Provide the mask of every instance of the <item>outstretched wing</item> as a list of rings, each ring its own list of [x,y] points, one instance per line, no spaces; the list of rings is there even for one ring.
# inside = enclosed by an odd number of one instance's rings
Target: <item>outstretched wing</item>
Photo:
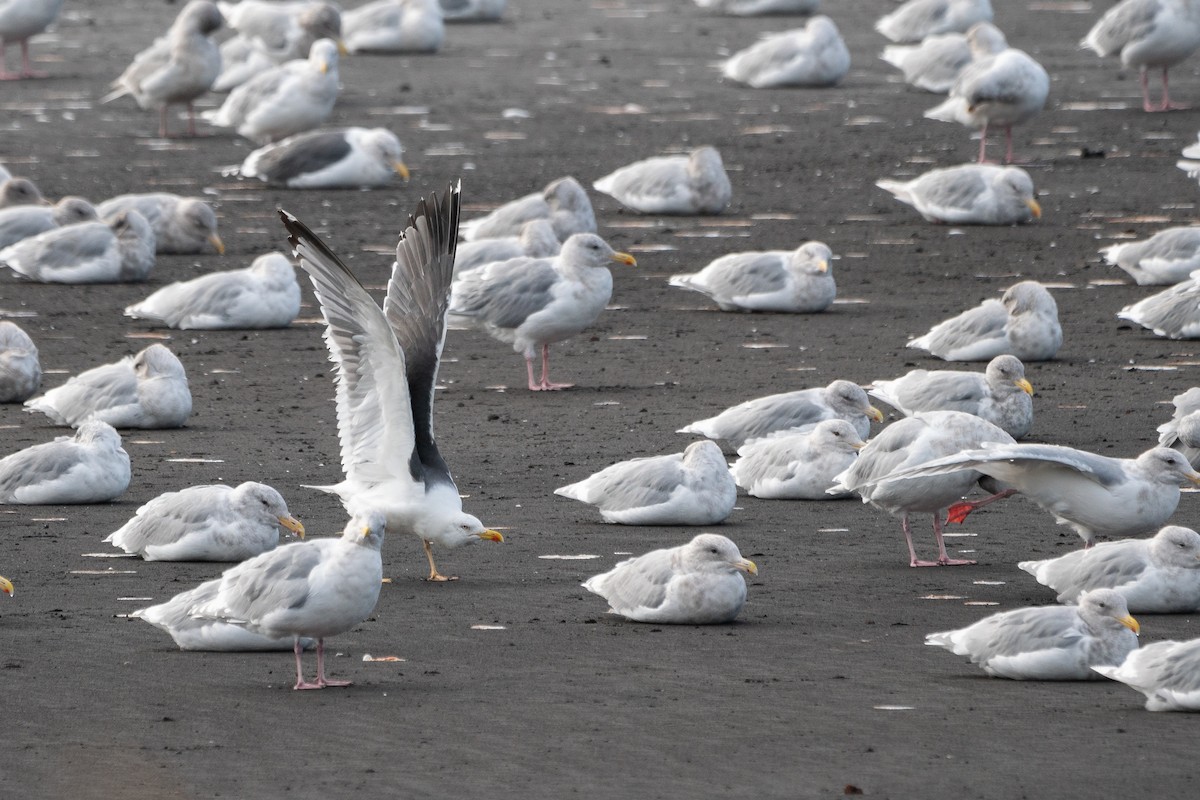
[[[409,460],[413,457],[415,443],[412,408],[404,353],[385,315],[359,281],[318,236],[288,212],[279,211],[300,266],[310,277],[326,323],[325,340],[337,372],[336,402],[343,471],[350,482],[370,485],[409,474]]]
[[[406,359],[406,374],[411,401],[415,448],[410,469],[414,477],[425,482],[442,480],[452,483],[449,470],[437,448],[434,436],[432,414],[437,373],[446,334],[446,313],[449,303],[459,224],[460,202],[460,184],[450,185],[442,197],[432,194],[420,202],[401,235],[384,305],[384,314]]]

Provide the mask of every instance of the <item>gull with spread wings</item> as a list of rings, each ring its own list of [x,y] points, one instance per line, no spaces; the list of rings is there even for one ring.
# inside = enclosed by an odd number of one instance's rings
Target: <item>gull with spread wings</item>
[[[448,467],[437,448],[432,425],[434,390],[446,328],[445,316],[449,298],[458,229],[461,189],[455,184],[441,198],[434,194],[420,202],[401,235],[382,310],[341,260],[311,230],[285,210],[280,212],[296,257],[312,281],[326,323],[325,340],[336,369],[336,403],[344,480],[334,486],[314,487],[338,495],[351,515],[377,510],[386,515],[387,528],[420,536],[430,567],[429,581],[453,580],[437,571],[430,545],[453,547],[479,540],[504,541],[500,533],[485,528],[478,518],[463,512],[460,497]]]

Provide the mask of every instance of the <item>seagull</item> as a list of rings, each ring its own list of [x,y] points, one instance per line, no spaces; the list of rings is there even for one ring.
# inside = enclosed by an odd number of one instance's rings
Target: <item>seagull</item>
[[[155,265],[155,238],[152,228],[141,214],[132,210],[115,214],[100,221],[84,222],[53,229],[18,242],[0,251],[0,263],[28,279],[43,283],[73,284],[135,282],[144,280]]]
[[[39,205],[21,205],[0,209],[0,250],[23,240],[57,228],[82,222],[97,221],[99,217],[96,209],[83,198],[69,196],[62,198],[55,206]]]
[[[1180,484],[1186,481],[1200,485],[1200,475],[1180,452],[1162,447],[1151,448],[1134,459],[1116,459],[1069,447],[1043,444],[1006,444],[993,441],[963,449],[954,454],[931,458],[918,465],[907,465],[887,477],[896,480],[949,475],[961,472],[986,474],[1023,495],[1055,517],[1057,523],[1072,527],[1090,548],[1098,535],[1115,537],[1136,535],[1159,529],[1174,512],[1180,500]],[[961,522],[974,510],[1000,496],[970,503],[962,503],[950,509],[950,521]]]
[[[15,206],[36,205],[45,205],[46,201],[37,186],[27,178],[17,176],[4,178],[0,186],[0,209],[10,208]]]
[[[1136,323],[1159,336],[1172,339],[1200,339],[1200,269],[1191,273],[1190,278],[1123,308],[1117,314],[1118,318]]]
[[[292,263],[284,254],[276,252],[258,256],[249,268],[211,273],[186,281],[176,282],[159,289],[140,302],[125,308],[125,316],[153,321],[175,329],[212,330],[265,329],[286,327],[298,316],[301,305],[301,292]]]
[[[908,468],[925,463],[944,455],[989,442],[1012,443],[1012,438],[1000,428],[976,416],[956,411],[921,412],[897,421],[870,440],[847,470],[836,477],[830,494],[852,491],[861,495],[863,501],[900,518],[908,548],[911,567],[972,565],[975,561],[950,558],[944,546],[942,512],[970,492],[983,477],[982,473],[967,471],[931,477],[914,484],[895,478]],[[914,549],[909,518],[912,513],[932,513],[933,531],[940,555],[936,561],[918,560]]]
[[[45,30],[59,16],[64,0],[0,0],[0,80],[13,80],[46,77],[45,73],[33,71],[30,65],[28,41],[31,37]],[[11,73],[6,70],[5,45],[19,41],[21,47],[22,67],[20,72]]]
[[[1200,711],[1200,638],[1184,642],[1166,641],[1152,643],[1130,653],[1120,665],[1096,665],[1092,667],[1099,674],[1130,686],[1146,696],[1146,709],[1150,711]]]
[[[533,219],[549,219],[559,241],[563,241],[575,233],[595,233],[597,229],[593,207],[582,185],[571,175],[550,181],[543,189],[499,206],[487,215],[464,222],[461,229],[462,236],[468,242],[480,239],[520,235],[523,225]]]
[[[1156,112],[1182,108],[1170,102],[1167,76],[1169,68],[1183,61],[1200,47],[1200,3],[1196,0],[1123,0],[1104,14],[1080,43],[1081,48],[1090,49],[1101,57],[1119,56],[1123,65],[1139,69],[1144,112]],[[1149,95],[1148,73],[1150,68],[1161,69],[1162,96],[1159,106],[1152,105]]]
[[[1112,590],[1098,589],[1082,596],[1078,605],[1022,608],[994,614],[963,629],[927,634],[925,644],[944,648],[957,655],[966,656],[991,676],[1019,680],[1087,680],[1096,678],[1093,666],[1116,666],[1137,649],[1140,625],[1130,614],[1123,597]]]
[[[346,47],[351,52],[377,52],[396,53],[400,52],[429,53],[437,52],[443,44],[445,32],[442,10],[437,0],[374,0],[343,13],[343,28]]]
[[[461,243],[457,247],[455,266],[455,278],[464,273],[491,263],[524,257],[535,258],[547,258],[557,255],[562,248],[550,220],[538,217],[523,224],[518,236],[478,239]]]
[[[1059,322],[1057,305],[1047,289],[1035,281],[1024,281],[1007,288],[1000,300],[988,299],[979,305],[934,326],[927,334],[909,341],[905,346],[928,351],[932,355],[947,361],[989,361],[999,355],[1012,354],[1023,362],[1042,361],[1053,359],[1062,343],[1062,330]]]
[[[743,606],[747,595],[743,573],[758,575],[758,569],[754,562],[742,557],[736,545],[724,536],[706,533],[697,536],[685,545],[653,551],[619,563],[610,571],[590,578],[581,586],[609,602],[610,612],[638,622],[697,625],[733,622]]]
[[[792,251],[745,252],[726,255],[711,262],[697,273],[671,275],[669,285],[699,292],[711,298],[725,311],[754,311],[800,313],[812,313],[826,310],[836,298],[836,287],[830,267],[833,252],[823,242],[809,241]]]
[[[272,3],[243,1],[237,4],[219,3],[228,26],[238,33],[220,46],[221,71],[212,88],[217,92],[228,92],[263,71],[290,60],[305,57],[315,41],[324,38],[332,39],[339,47],[339,54],[346,54],[341,35],[341,13],[334,4],[322,2]]]
[[[325,538],[284,545],[236,565],[223,573],[210,597],[198,600],[189,611],[190,617],[233,624],[270,639],[293,636],[297,673],[295,691],[352,685],[350,681],[327,679],[324,666],[324,638],[348,631],[368,617],[376,605],[382,582],[381,548],[385,529],[385,514],[377,511],[352,517],[340,538]],[[302,675],[303,637],[316,638],[317,681],[308,683]]]
[[[813,14],[820,7],[820,0],[695,0],[696,5],[701,8],[708,9],[730,16],[797,15]]]
[[[636,260],[631,254],[615,251],[597,234],[579,233],[568,238],[557,255],[546,258],[519,258],[490,264],[462,274],[454,281],[449,310],[456,324],[478,328],[499,341],[511,343],[514,350],[524,356],[527,368],[527,384],[530,391],[553,391],[568,388],[573,384],[554,383],[549,380],[549,345],[576,335],[592,325],[607,306],[612,293],[612,276],[606,265],[611,261],[636,267]],[[533,360],[540,349],[541,356],[541,379],[535,381]]]
[[[204,199],[183,197],[175,194],[158,192],[125,194],[108,199],[97,206],[97,212],[103,217],[127,211],[138,211],[154,230],[156,254],[198,254],[212,252],[223,255],[226,247],[217,232],[218,223],[213,207]]]
[[[907,416],[923,411],[954,410],[972,414],[1000,427],[1017,440],[1028,434],[1033,420],[1032,398],[1033,387],[1025,377],[1024,365],[1013,355],[1000,355],[990,361],[984,373],[944,370],[930,371],[922,369],[914,370],[895,380],[875,381],[868,389],[868,395],[895,408]]]
[[[824,15],[811,18],[805,27],[767,35],[754,44],[736,53],[722,63],[722,73],[726,78],[757,88],[772,88],[788,86],[818,87],[833,86],[843,79],[849,70],[851,62],[850,54],[835,23]]]
[[[127,553],[139,556],[147,561],[241,561],[271,549],[278,544],[280,525],[304,539],[304,526],[291,515],[283,498],[275,488],[256,482],[245,482],[234,488],[220,484],[193,486],[180,491],[161,494],[136,510],[134,518],[103,540]]]
[[[1004,34],[989,22],[976,23],[966,34],[954,32],[930,35],[914,46],[893,45],[886,47],[881,55],[881,59],[901,70],[907,84],[939,95],[949,93],[963,70],[974,61],[1002,52],[1008,46]]]
[[[137,54],[131,64],[113,83],[113,91],[101,98],[101,104],[131,94],[142,109],[157,107],[160,113],[159,137],[168,138],[168,110],[170,105],[185,104],[188,110],[188,135],[196,136],[193,102],[211,89],[221,70],[221,57],[218,45],[209,37],[223,26],[224,20],[216,5],[208,0],[191,0],[180,13],[165,38],[156,40],[150,47]]]
[[[1034,188],[1029,174],[1020,168],[980,164],[966,164],[953,167],[933,169],[910,181],[878,180],[875,185],[889,192],[899,201],[911,206],[928,221],[937,224],[981,225],[1014,225],[1026,223],[1041,217],[1041,208],[1034,197]]]
[[[1160,446],[1173,448],[1184,454],[1194,468],[1200,463],[1200,387],[1194,387],[1174,397],[1172,401],[1175,411],[1171,420],[1157,427]]]
[[[112,426],[100,420],[91,420],[80,425],[73,437],[59,437],[49,442],[31,446],[0,459],[0,504],[52,505],[101,503],[117,499],[128,487],[131,477],[129,457],[123,449],[120,436]]]
[[[739,447],[748,441],[768,435],[776,431],[792,430],[798,432],[808,430],[823,420],[837,418],[845,419],[853,424],[860,437],[867,437],[870,421],[883,422],[882,413],[871,405],[864,390],[852,382],[844,380],[836,380],[825,386],[772,395],[747,401],[726,410],[714,417],[697,421],[676,431],[678,433],[696,433],[711,439],[725,440],[735,447]]]
[[[421,201],[401,233],[383,310],[325,243],[289,212],[280,213],[299,264],[311,278],[326,324],[325,340],[336,369],[337,414],[344,480],[335,486],[314,487],[338,495],[351,515],[381,510],[391,530],[418,535],[430,565],[430,581],[454,580],[437,571],[430,546],[434,543],[450,548],[480,540],[503,542],[503,536],[462,511],[462,501],[449,470],[437,447],[432,428],[434,391],[443,343],[461,200],[459,187],[453,185],[441,198],[435,194]]]
[[[1020,561],[1017,566],[1057,593],[1057,603],[1075,603],[1083,592],[1099,588],[1113,589],[1125,598],[1131,611],[1139,613],[1189,613],[1200,610],[1200,535],[1195,530],[1179,526],[1165,526],[1149,539],[1124,539],[1070,552],[1055,559]]]
[[[42,374],[37,347],[25,331],[13,322],[5,320],[0,322],[0,403],[23,402],[35,394],[40,385]]]
[[[118,428],[158,429],[183,427],[191,413],[192,400],[184,367],[177,357],[165,346],[157,343],[117,362],[96,367],[74,376],[64,384],[25,402],[26,411],[44,413],[57,424],[77,427],[89,420],[98,419]]]
[[[993,13],[989,0],[910,0],[876,22],[875,29],[890,40],[897,43],[918,42],[931,35],[952,32],[965,32],[975,23],[992,21]]]
[[[1200,268],[1200,226],[1185,226],[1165,229],[1142,241],[1115,244],[1100,250],[1105,261],[1123,270],[1131,276],[1138,285],[1173,285],[1187,280],[1191,273]]]
[[[691,151],[688,155],[654,157],[627,165],[595,181],[592,186],[598,191],[613,197],[622,205],[639,213],[680,215],[719,214],[729,206],[732,198],[732,188],[720,155],[714,147],[704,146]]]
[[[402,158],[403,148],[395,134],[384,128],[349,127],[334,129],[306,131],[256,149],[233,172],[245,178],[256,178],[267,183],[294,189],[379,187],[387,185],[395,174],[408,181],[409,171]]]
[[[507,0],[438,0],[445,22],[493,22],[501,19],[507,6]]]
[[[713,441],[704,440],[691,444],[683,453],[634,459],[614,464],[579,482],[555,489],[555,494],[596,506],[605,522],[633,525],[714,525],[723,522],[732,512],[736,502],[736,485],[720,449]]]
[[[739,460],[729,468],[736,482],[752,496],[767,499],[823,500],[849,497],[849,492],[829,492],[835,482],[835,477],[850,467],[865,444],[852,424],[842,419],[828,419],[819,423],[808,432],[799,433],[783,431],[748,442],[737,450]]]

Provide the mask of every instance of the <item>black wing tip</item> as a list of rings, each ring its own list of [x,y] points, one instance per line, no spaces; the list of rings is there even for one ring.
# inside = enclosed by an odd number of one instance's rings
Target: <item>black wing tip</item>
[[[405,242],[409,229],[417,229],[418,218],[435,219],[446,219],[452,241],[457,242],[461,201],[461,177],[448,184],[445,194],[440,196],[435,192],[420,199],[414,211],[408,215],[408,224],[400,233],[399,242]]]

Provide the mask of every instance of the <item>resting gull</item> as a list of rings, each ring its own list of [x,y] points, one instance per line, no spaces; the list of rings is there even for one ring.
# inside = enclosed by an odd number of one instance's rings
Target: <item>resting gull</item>
[[[1090,49],[1101,57],[1118,56],[1125,67],[1138,67],[1144,108],[1146,112],[1167,111],[1178,107],[1170,102],[1167,76],[1169,68],[1183,61],[1200,47],[1200,2],[1196,0],[1123,0],[1104,14],[1080,43],[1081,47]],[[1151,103],[1148,84],[1148,70],[1161,68],[1162,94],[1160,105],[1156,106]]]
[[[100,221],[84,222],[53,229],[0,250],[0,263],[25,277],[38,282],[71,284],[133,282],[143,281],[155,265],[155,237],[151,226],[141,214],[133,210],[116,213]]]
[[[918,465],[905,465],[888,477],[895,480],[944,476],[961,472],[986,474],[1013,490],[1003,494],[1020,493],[1055,517],[1056,523],[1072,527],[1090,548],[1098,535],[1114,537],[1132,536],[1156,530],[1172,516],[1180,500],[1180,484],[1187,481],[1200,485],[1200,476],[1180,452],[1158,446],[1132,459],[1118,459],[1068,447],[1042,444],[1000,444],[993,441],[942,457],[931,458]],[[950,521],[961,522],[973,510],[1001,496],[980,501],[960,504],[950,509]]]
[[[1008,46],[1004,34],[989,22],[979,22],[965,34],[957,33],[936,34],[927,37],[918,44],[908,46],[894,45],[886,47],[881,55],[882,59],[902,71],[906,82],[914,87],[938,94],[948,94],[963,70],[974,61],[1002,52]]]
[[[948,410],[960,411],[978,416],[1003,429],[1015,439],[1022,439],[1031,429],[1033,416],[1032,399],[1033,387],[1025,377],[1024,365],[1013,355],[1001,355],[991,360],[984,373],[946,370],[929,371],[922,369],[914,370],[897,379],[876,381],[867,389],[869,395],[897,409],[907,416],[923,411]]]
[[[797,15],[813,14],[820,6],[820,0],[695,0],[696,5],[701,8],[710,9],[731,16]]]
[[[893,194],[897,200],[913,207],[927,220],[934,223],[968,225],[1014,225],[1028,222],[1041,216],[1041,207],[1034,198],[1034,187],[1028,173],[1019,168],[980,164],[965,164],[952,167],[931,170],[908,182],[883,179],[876,182],[876,186]]]
[[[931,35],[952,32],[964,32],[977,22],[991,22],[993,13],[989,0],[910,0],[876,22],[875,29],[890,40],[899,43],[918,42]]]
[[[1130,275],[1138,285],[1173,285],[1186,280],[1192,272],[1200,268],[1200,226],[1186,226],[1165,229],[1144,240],[1116,244],[1103,248],[1100,252],[1107,263],[1118,267]]]
[[[31,37],[42,32],[53,23],[61,11],[63,0],[0,0],[0,80],[14,80],[41,77],[46,77],[46,73],[36,72],[31,68],[29,55],[28,42]],[[21,48],[21,71],[14,73],[6,71],[5,45],[19,41]]]
[[[698,273],[673,275],[669,280],[670,285],[699,292],[711,298],[725,311],[755,311],[801,313],[821,312],[831,306],[836,296],[836,285],[830,269],[832,251],[823,242],[809,241],[792,251],[743,252],[723,256],[711,262]]]
[[[338,495],[352,515],[382,510],[392,531],[419,536],[430,566],[429,581],[452,580],[436,571],[431,544],[452,548],[481,540],[503,542],[502,534],[485,528],[477,518],[462,511],[461,497],[433,436],[434,391],[444,338],[460,206],[460,189],[452,185],[444,196],[433,195],[421,201],[400,236],[383,310],[333,252],[311,231],[287,212],[280,212],[298,262],[311,278],[326,324],[325,341],[337,370],[336,391],[338,424],[344,480],[335,486],[315,487]]]
[[[568,238],[557,255],[547,258],[520,258],[490,264],[462,274],[454,281],[449,313],[456,324],[476,327],[495,339],[512,344],[514,350],[524,356],[527,368],[527,386],[532,391],[557,390],[572,386],[549,381],[549,345],[576,335],[592,325],[607,306],[612,293],[612,276],[606,265],[611,262],[634,266],[637,262],[630,254],[615,251],[597,234],[579,233]],[[542,366],[540,381],[534,378],[534,359],[540,349]]]
[[[518,236],[478,239],[458,244],[454,270],[455,277],[487,264],[523,257],[534,258],[547,258],[557,255],[562,248],[550,220],[543,218],[530,220],[522,225]]]
[[[1172,339],[1200,339],[1200,270],[1195,270],[1188,279],[1121,309],[1117,314],[1118,318],[1136,323],[1159,336]]]
[[[29,205],[46,204],[45,199],[35,184],[27,178],[17,176],[4,179],[0,186],[0,209]]]
[[[225,247],[217,232],[218,221],[212,206],[204,199],[183,197],[174,193],[135,193],[116,196],[101,203],[96,209],[102,218],[124,211],[135,210],[149,222],[155,234],[155,253],[160,254],[197,254],[211,252],[223,254]]]
[[[292,263],[284,254],[276,252],[258,256],[249,268],[211,273],[186,281],[172,283],[158,290],[142,301],[126,308],[125,316],[149,320],[182,330],[262,329],[287,327],[300,314],[301,294]]]
[[[720,448],[713,442],[705,440],[691,444],[683,453],[635,459],[614,464],[581,481],[553,490],[556,494],[596,506],[605,522],[633,525],[712,525],[721,523],[731,514],[736,502],[736,486]]]
[[[811,18],[805,27],[767,35],[754,44],[732,55],[722,64],[722,73],[726,78],[757,88],[770,88],[788,86],[815,87],[833,86],[843,79],[849,70],[851,61],[849,52],[834,22],[824,15]]]
[[[1172,419],[1157,428],[1160,446],[1173,448],[1181,452],[1195,468],[1200,462],[1200,387],[1194,387],[1174,397],[1172,401],[1175,409]]]
[[[493,22],[502,18],[507,6],[507,0],[438,0],[445,22]]]
[[[168,121],[168,106],[183,104],[188,108],[188,132],[191,137],[196,135],[193,101],[209,91],[221,70],[221,58],[218,46],[209,36],[222,27],[224,20],[216,5],[208,0],[190,0],[176,19],[165,38],[157,40],[148,48],[137,54],[131,64],[112,84],[113,90],[100,100],[104,103],[131,94],[141,108],[158,108],[160,113],[159,137],[169,136]]]
[[[831,492],[836,476],[849,469],[865,444],[852,424],[842,419],[828,419],[819,423],[808,432],[799,433],[783,431],[748,442],[738,449],[739,460],[729,468],[736,483],[752,496],[767,499],[817,500],[839,499],[849,496],[849,491]]]
[[[926,635],[926,644],[943,648],[957,655],[966,656],[991,676],[1019,680],[1086,680],[1098,678],[1092,667],[1117,665],[1138,648],[1139,623],[1130,615],[1124,598],[1113,590],[1099,589],[1081,596],[1078,605],[1022,608],[994,614],[962,629]]]
[[[403,148],[395,134],[384,128],[349,127],[337,129],[306,131],[266,145],[250,153],[236,171],[241,176],[295,189],[332,188],[373,188],[387,185],[396,173],[407,181],[410,172],[403,160]]]
[[[971,63],[962,69],[950,90],[946,101],[926,111],[924,116],[930,119],[959,123],[968,127],[981,129],[978,163],[985,163],[988,127],[1004,128],[1006,147],[1004,163],[1013,163],[1012,127],[1029,120],[1044,108],[1049,91],[1049,76],[1045,69],[1024,51],[1008,47],[989,55],[975,57]],[[1001,41],[987,40],[989,45],[1000,46]]]
[[[119,428],[157,429],[183,427],[191,413],[192,400],[184,368],[179,359],[166,346],[156,343],[117,362],[96,367],[72,377],[64,384],[26,402],[27,411],[46,413],[56,424],[76,427],[92,419],[98,419]]]
[[[305,536],[303,525],[291,515],[283,498],[275,488],[256,482],[245,482],[236,487],[219,484],[193,486],[180,491],[161,494],[136,510],[135,516],[103,540],[127,553],[137,555],[147,561],[241,561],[276,547],[281,525],[301,538]]]
[[[221,69],[212,89],[218,92],[228,92],[260,73],[289,60],[306,57],[315,41],[326,37],[339,45],[339,53],[345,53],[341,36],[341,14],[335,4],[323,2],[268,3],[252,1],[235,4],[219,3],[229,27],[237,31],[237,35],[225,41],[220,47]]]
[[[594,233],[597,229],[593,208],[585,190],[574,177],[566,176],[550,182],[543,189],[504,204],[483,217],[465,221],[462,226],[462,236],[467,241],[488,238],[520,235],[522,227],[526,222],[536,219],[549,219],[560,242],[575,233]]]
[[[128,487],[131,476],[129,457],[123,449],[120,436],[112,426],[100,420],[91,420],[82,424],[72,437],[59,437],[50,442],[31,446],[0,459],[0,503],[9,504],[47,505],[101,503],[117,499]]]
[[[680,215],[719,214],[729,206],[732,196],[732,188],[720,155],[714,147],[704,146],[683,155],[650,158],[627,165],[592,183],[595,189],[614,198],[624,206],[640,213]]]
[[[62,198],[55,206],[39,205],[21,205],[0,209],[0,250],[20,241],[57,228],[81,222],[96,221],[99,217],[96,209],[83,198],[69,196]]]
[[[716,624],[732,622],[743,607],[746,596],[744,573],[758,575],[755,563],[742,557],[736,545],[724,536],[705,533],[678,547],[655,550],[619,563],[610,571],[590,578],[581,586],[605,599],[610,604],[610,612],[638,622],[674,624]]]
[[[1053,559],[1022,561],[1017,566],[1058,593],[1057,602],[1066,604],[1075,602],[1083,592],[1099,588],[1111,589],[1124,596],[1132,613],[1189,613],[1200,609],[1200,534],[1188,527],[1166,526],[1150,539],[1124,539],[1074,551]]]
[[[325,675],[324,638],[346,632],[367,618],[376,606],[382,583],[381,547],[385,528],[385,515],[379,511],[352,517],[340,538],[326,538],[288,544],[266,552],[226,570],[214,583],[218,586],[208,597],[198,598],[188,613],[194,618],[232,624],[269,639],[293,636],[296,665],[296,690],[348,686],[352,682],[328,679]],[[303,637],[316,638],[317,680],[309,683],[302,675]]]
[[[423,53],[437,52],[442,46],[445,36],[443,15],[438,0],[374,0],[343,13],[343,27],[345,43],[350,52]]]
[[[802,431],[810,429],[822,420],[838,418],[847,420],[854,426],[860,437],[867,437],[871,420],[882,423],[883,417],[879,410],[871,406],[864,390],[852,382],[844,380],[835,380],[827,386],[771,395],[747,401],[726,410],[714,417],[700,420],[680,429],[676,433],[696,433],[711,439],[725,440],[737,448],[746,442],[778,431],[789,430]]]
[[[35,394],[40,385],[42,374],[37,347],[27,333],[15,323],[3,319],[0,323],[0,403],[9,403],[22,402]]]
[[[331,39],[321,39],[313,44],[307,59],[290,61],[261,73],[233,90],[220,108],[204,112],[203,117],[215,126],[235,129],[238,134],[261,145],[317,127],[331,115],[339,90],[338,65],[338,47]]]
[[[907,347],[924,350],[946,361],[989,361],[999,355],[1012,354],[1024,362],[1043,361],[1054,358],[1062,342],[1062,331],[1058,318],[1057,304],[1045,287],[1035,281],[1024,281],[1009,287],[999,300],[991,299],[935,326],[927,334],[907,342]]]
[[[931,477],[915,484],[893,478],[896,472],[969,447],[977,447],[987,442],[1011,443],[1013,439],[1001,429],[976,416],[956,411],[921,412],[897,421],[870,440],[847,470],[836,478],[837,483],[828,491],[832,493],[852,491],[861,495],[863,501],[900,518],[908,549],[911,567],[971,565],[975,561],[950,558],[944,545],[942,511],[970,492],[983,477],[981,473],[968,471]],[[909,516],[914,513],[931,513],[933,518],[933,530],[940,554],[935,562],[917,559],[913,544]]]
[[[1097,673],[1130,686],[1146,696],[1146,709],[1150,711],[1200,711],[1200,638],[1184,642],[1166,641],[1152,643],[1130,653],[1119,666],[1092,666]]]

